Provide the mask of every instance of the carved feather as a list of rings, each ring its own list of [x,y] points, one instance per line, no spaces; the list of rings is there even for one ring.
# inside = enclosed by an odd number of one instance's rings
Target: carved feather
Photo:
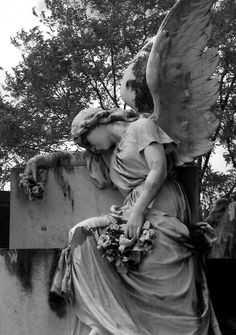
[[[160,40],[161,32],[167,31],[169,43],[162,43],[158,52],[161,58],[158,68],[152,71],[158,73],[157,88],[160,110],[154,110],[157,122],[177,143],[178,165],[193,161],[197,157],[204,154],[212,148],[213,144],[209,139],[218,126],[219,122],[215,116],[210,110],[211,106],[217,101],[219,86],[218,78],[212,78],[218,64],[219,57],[215,48],[208,48],[208,41],[211,36],[212,26],[210,20],[210,11],[214,1],[210,0],[179,0],[171,10],[164,20],[159,30],[156,38]],[[152,112],[153,105],[150,101],[150,93],[147,89],[145,74],[148,59],[153,41],[152,39],[138,54],[125,72],[121,87],[121,95],[126,103],[139,112]],[[147,75],[153,69],[148,69]]]

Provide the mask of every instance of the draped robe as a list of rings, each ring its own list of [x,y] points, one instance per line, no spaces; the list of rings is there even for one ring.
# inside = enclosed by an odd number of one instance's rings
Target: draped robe
[[[172,174],[172,165],[168,163],[168,175],[161,189],[146,211],[145,219],[149,221],[156,233],[155,246],[152,253],[144,258],[136,269],[131,269],[126,273],[122,274],[117,272],[102,256],[102,252],[97,249],[97,242],[94,234],[89,235],[80,227],[73,232],[70,243],[71,262],[69,271],[64,271],[64,283],[69,283],[65,279],[71,278],[69,290],[73,292],[72,302],[76,320],[72,330],[72,335],[88,335],[91,329],[96,330],[98,334],[107,335],[198,335],[221,334],[214,313],[210,300],[204,268],[203,256],[198,252],[190,233],[189,209],[186,197],[182,188]],[[102,183],[109,178],[125,197],[124,207],[120,209],[120,214],[126,222],[130,212],[144,186],[149,170],[144,154],[144,149],[153,142],[163,144],[168,157],[174,147],[172,139],[153,123],[151,119],[142,118],[132,123],[128,128],[112,155],[110,162],[101,167],[101,161],[88,157],[88,168],[92,178],[98,183]],[[60,292],[57,274],[55,275],[52,290]],[[211,237],[207,238],[207,228],[202,232],[202,238],[211,242]],[[112,212],[104,216],[104,221],[115,217]]]

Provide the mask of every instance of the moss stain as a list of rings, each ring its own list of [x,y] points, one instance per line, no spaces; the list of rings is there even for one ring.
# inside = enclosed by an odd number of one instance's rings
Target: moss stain
[[[33,290],[33,278],[34,274],[38,272],[38,266],[43,262],[48,262],[48,256],[52,254],[52,259],[50,263],[50,268],[48,274],[48,290],[49,294],[48,298],[48,302],[51,310],[60,318],[65,317],[67,309],[67,304],[65,300],[55,294],[50,293],[50,289],[53,278],[57,265],[58,261],[60,257],[61,249],[52,249],[48,252],[42,249],[0,249],[0,254],[4,259],[6,268],[11,276],[16,276],[21,284],[22,287],[27,294],[31,294]]]
[[[146,81],[146,70],[149,53],[147,53],[142,56],[138,57],[138,59],[134,62],[132,70],[133,74],[135,78],[134,80],[128,80],[126,84],[126,86],[130,89],[135,92],[135,104],[137,107],[139,112],[142,113],[151,113],[153,110],[153,100]]]
[[[6,267],[10,275],[15,275],[19,280],[23,288],[26,292],[31,293],[33,289],[32,279],[34,274],[37,270],[37,264],[41,263],[42,257],[46,257],[42,251],[38,249],[17,249],[7,250],[5,249],[0,251],[0,255],[4,257]]]
[[[64,178],[62,171],[64,171],[59,167],[55,167],[54,170],[55,179],[60,187],[65,198],[69,199],[70,203],[71,203],[72,211],[74,210],[74,197],[73,192],[70,186],[68,181]],[[67,172],[72,173],[74,173],[74,168],[72,167],[68,168],[66,168]]]

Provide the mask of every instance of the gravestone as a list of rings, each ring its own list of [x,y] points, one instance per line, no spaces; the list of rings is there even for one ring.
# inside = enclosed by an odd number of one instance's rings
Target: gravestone
[[[118,205],[122,205],[122,196],[118,191],[106,188],[101,190],[94,186],[85,166],[81,165],[68,167],[53,167],[49,169],[47,181],[45,187],[45,191],[42,199],[32,200],[30,201],[27,195],[18,187],[20,170],[16,169],[12,170],[11,183],[11,204],[10,227],[10,248],[41,248],[45,249],[50,248],[64,248],[68,242],[68,232],[77,223],[89,217],[102,215],[109,212],[110,207],[114,204]]]

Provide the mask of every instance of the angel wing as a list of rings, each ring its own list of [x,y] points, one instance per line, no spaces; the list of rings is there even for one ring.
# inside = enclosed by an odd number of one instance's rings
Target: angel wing
[[[146,112],[153,113],[153,99],[146,80],[146,71],[157,73],[157,85],[156,89],[159,102],[159,110],[154,110],[157,124],[177,143],[177,165],[192,162],[195,158],[204,154],[210,150],[214,143],[209,139],[218,126],[219,122],[214,113],[210,111],[211,106],[217,101],[219,87],[218,78],[212,78],[218,63],[218,56],[217,49],[207,47],[211,34],[212,26],[210,22],[210,13],[214,0],[180,0],[174,6],[164,20],[157,34],[157,39],[163,38],[163,32],[168,31],[168,43],[162,43],[157,40],[153,46],[154,39],[147,43],[134,59],[125,72],[121,86],[121,96],[128,105],[140,113]],[[158,44],[160,57],[158,68],[147,70],[147,64],[151,50]]]

